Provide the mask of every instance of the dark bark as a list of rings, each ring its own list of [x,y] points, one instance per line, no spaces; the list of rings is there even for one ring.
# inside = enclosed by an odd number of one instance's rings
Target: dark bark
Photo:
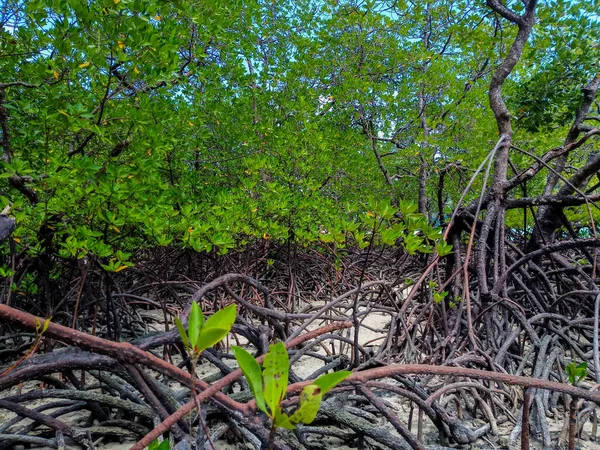
[[[15,219],[10,217],[5,214],[0,214],[0,242],[7,238],[15,229]]]

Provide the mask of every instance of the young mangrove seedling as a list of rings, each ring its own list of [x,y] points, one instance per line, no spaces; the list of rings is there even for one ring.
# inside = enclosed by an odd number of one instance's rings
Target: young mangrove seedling
[[[578,364],[576,361],[573,361],[567,365],[566,365],[565,369],[570,383],[575,386],[587,376],[588,370],[588,366],[587,362],[582,362]]]
[[[51,318],[45,319],[43,325],[36,316],[35,323],[36,321],[36,329],[35,338],[31,347],[25,354],[25,355],[18,359],[17,361],[4,371],[0,373],[0,378],[4,376],[13,370],[23,362],[34,355],[40,347],[42,340],[43,335],[47,330],[51,322]]]
[[[213,346],[222,340],[230,331],[236,319],[236,305],[232,304],[223,309],[216,312],[205,321],[201,308],[196,302],[192,302],[191,309],[187,325],[187,332],[181,321],[177,318],[174,319],[178,332],[191,360],[192,394],[198,410],[199,420],[210,442],[210,435],[202,418],[201,409],[197,396],[194,384],[196,380],[196,369],[197,363],[203,351]],[[214,450],[214,445],[210,443]]]
[[[281,404],[287,391],[289,371],[289,358],[285,345],[281,342],[271,345],[265,357],[262,369],[254,357],[241,347],[232,346],[232,351],[239,365],[247,380],[256,402],[257,408],[266,414],[272,422],[271,432],[269,438],[268,449],[272,449],[276,428],[295,429],[297,424],[310,424],[315,418],[320,407],[323,396],[350,375],[351,371],[341,371],[321,376],[309,385],[304,387],[300,395],[298,408],[290,415],[283,411]]]

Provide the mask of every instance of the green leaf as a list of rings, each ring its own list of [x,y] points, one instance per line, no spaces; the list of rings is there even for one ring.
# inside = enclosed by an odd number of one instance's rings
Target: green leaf
[[[434,302],[437,304],[441,303],[443,300],[448,294],[448,292],[447,291],[444,291],[440,292],[434,292],[433,295]]]
[[[230,329],[216,328],[208,328],[204,327],[202,330],[200,335],[194,348],[199,353],[211,347],[219,342],[229,333]]]
[[[300,395],[300,403],[298,408],[290,418],[291,423],[297,423],[310,424],[315,418],[319,410],[323,394],[321,388],[315,384],[310,384],[312,385],[305,386]]]
[[[204,325],[204,328],[218,328],[225,329],[229,331],[233,325],[235,321],[236,317],[236,304],[231,304],[225,308],[220,310],[216,312],[208,319]]]
[[[587,362],[582,362],[577,365],[576,370],[577,379],[576,383],[578,383],[584,379],[587,375],[588,371],[588,366]]]
[[[321,394],[324,395],[353,373],[349,371],[339,371],[328,374],[323,375],[318,378],[312,383],[321,389]]]
[[[158,450],[169,450],[170,448],[170,442],[168,439],[164,439],[160,444],[157,449]]]
[[[574,363],[569,363],[565,368],[565,370],[568,376],[569,380],[569,381],[571,384],[575,384],[575,367]]]
[[[235,321],[236,315],[236,305],[232,304],[225,308],[216,312],[206,321],[201,329],[200,334],[196,341],[194,348],[199,352],[211,347],[223,339],[229,332]]]
[[[177,328],[182,341],[187,350],[191,348],[189,340],[185,329],[182,323],[177,316],[176,318],[175,316],[174,321]]]
[[[265,401],[271,411],[276,411],[284,397],[287,388],[289,371],[289,359],[285,345],[281,342],[270,345],[269,349],[263,364],[264,369],[263,374],[263,389]]]
[[[452,253],[452,245],[448,244],[443,241],[438,241],[435,246],[436,250],[440,256],[441,257],[445,256],[451,253]]]
[[[262,371],[260,366],[253,356],[241,347],[233,346],[232,351],[249,385],[255,399],[258,408],[263,412],[267,413],[264,397],[262,379]]]
[[[295,424],[291,422],[290,418],[287,414],[282,411],[280,407],[277,407],[274,417],[273,421],[275,428],[281,428],[288,429],[292,430],[296,428]]]
[[[201,331],[204,319],[200,306],[194,301],[192,304],[188,322],[188,334],[191,347],[195,348]]]
[[[42,334],[47,330],[51,321],[51,318],[47,318],[44,323],[41,333]]]
[[[581,381],[587,376],[588,371],[587,366],[588,368],[587,362],[583,362],[578,364],[576,361],[573,361],[567,365],[566,364],[565,370],[568,376],[570,384],[577,385]]]

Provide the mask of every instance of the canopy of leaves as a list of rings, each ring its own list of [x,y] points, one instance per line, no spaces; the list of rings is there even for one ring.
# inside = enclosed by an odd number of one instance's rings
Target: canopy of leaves
[[[487,105],[486,91],[496,60],[506,54],[505,42],[515,30],[502,28],[501,21],[481,2],[434,0],[415,2],[308,0],[277,2],[257,0],[204,1],[72,0],[8,0],[0,13],[0,120],[2,124],[2,173],[0,177],[0,205],[10,204],[18,225],[13,236],[29,255],[51,254],[70,259],[94,254],[108,271],[119,271],[131,266],[129,253],[138,248],[173,245],[223,253],[262,238],[306,244],[345,243],[349,238],[368,241],[370,227],[360,219],[369,211],[368,198],[415,202],[419,188],[418,171],[427,181],[427,221],[443,220],[456,203],[468,180],[468,171],[478,165],[496,140],[495,123]],[[563,123],[578,101],[577,86],[565,80],[575,77],[583,82],[598,60],[597,30],[589,26],[594,16],[588,2],[556,1],[540,7],[541,24],[528,54],[531,63],[519,73],[519,86],[511,90],[511,99],[523,118],[524,141],[536,140],[540,128]],[[443,175],[452,181],[436,202],[434,194]],[[569,45],[572,39],[579,43],[574,52]]]

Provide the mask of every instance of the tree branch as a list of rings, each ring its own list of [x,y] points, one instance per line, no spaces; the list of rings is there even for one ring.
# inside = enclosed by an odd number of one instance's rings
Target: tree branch
[[[512,11],[504,5],[498,0],[487,0],[486,2],[487,6],[491,8],[496,12],[509,21],[519,25],[523,25],[523,17],[519,15]]]

